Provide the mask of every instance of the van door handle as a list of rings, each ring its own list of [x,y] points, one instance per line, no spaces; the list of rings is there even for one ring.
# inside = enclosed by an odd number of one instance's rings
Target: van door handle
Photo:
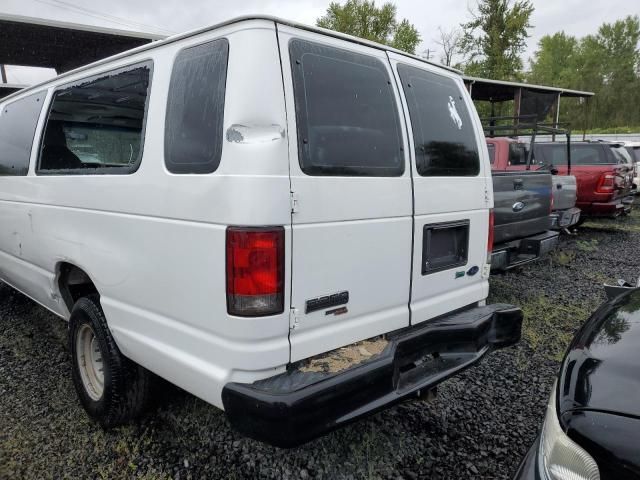
[[[563,188],[562,184],[557,184],[557,189],[562,189]]]

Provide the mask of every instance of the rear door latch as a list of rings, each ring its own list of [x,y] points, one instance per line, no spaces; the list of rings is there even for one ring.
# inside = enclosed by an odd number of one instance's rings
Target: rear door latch
[[[290,198],[291,212],[294,213],[298,212],[299,207],[299,203],[298,194],[295,192],[290,192]]]
[[[289,321],[290,325],[290,329],[293,330],[297,328],[299,324],[298,311],[297,309],[292,307],[291,309],[290,307]]]

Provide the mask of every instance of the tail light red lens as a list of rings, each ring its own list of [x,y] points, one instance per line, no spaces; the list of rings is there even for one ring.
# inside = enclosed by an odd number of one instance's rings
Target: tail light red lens
[[[596,189],[596,193],[610,193],[614,191],[615,185],[615,175],[608,173],[603,173],[600,177],[597,184]]]
[[[488,261],[490,261],[492,250],[493,250],[494,238],[495,217],[493,208],[489,210],[489,223],[488,236],[487,245]]]
[[[227,309],[229,314],[239,316],[261,316],[282,313],[284,308],[284,228],[278,227],[257,228],[253,227],[228,227],[226,234],[226,269],[227,291]]]

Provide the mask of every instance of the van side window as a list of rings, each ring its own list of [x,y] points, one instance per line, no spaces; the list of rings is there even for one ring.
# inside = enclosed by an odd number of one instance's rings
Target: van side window
[[[315,43],[294,39],[289,46],[294,91],[298,141],[298,152],[301,169],[308,175],[331,176],[398,176],[404,173],[404,158],[397,106],[394,97],[393,86],[384,63],[377,58]]]
[[[152,65],[151,61],[93,76],[57,90],[54,94],[41,144],[38,174],[123,174],[135,172],[141,160]]]
[[[422,176],[477,176],[480,171],[478,148],[472,122],[459,87],[453,79],[417,68],[405,65],[398,65],[398,71],[406,98],[413,130],[417,171]]]
[[[165,142],[165,163],[168,170],[173,173],[184,174],[190,173],[203,174],[215,172],[219,165],[222,151],[224,111],[228,56],[228,40],[219,39],[204,44],[186,48],[177,55],[171,76],[166,115]]]
[[[40,92],[12,102],[4,106],[0,112],[0,176],[23,176],[27,175],[34,137],[36,127],[45,97],[45,92]]]

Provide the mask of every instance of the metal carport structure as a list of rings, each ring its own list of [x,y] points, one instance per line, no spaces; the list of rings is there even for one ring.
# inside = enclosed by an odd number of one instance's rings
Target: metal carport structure
[[[553,122],[558,123],[561,97],[568,98],[582,98],[587,102],[595,94],[591,92],[517,82],[494,80],[469,76],[463,76],[464,80],[473,100],[491,102],[493,112],[494,104],[513,100],[513,118],[534,114],[538,116],[539,120],[543,120],[547,115],[551,115]]]
[[[109,56],[158,40],[165,39],[162,35],[106,28],[14,15],[0,14],[0,65],[8,65],[53,68],[58,74]],[[0,98],[14,92],[22,86],[8,85],[4,74],[0,86]]]

